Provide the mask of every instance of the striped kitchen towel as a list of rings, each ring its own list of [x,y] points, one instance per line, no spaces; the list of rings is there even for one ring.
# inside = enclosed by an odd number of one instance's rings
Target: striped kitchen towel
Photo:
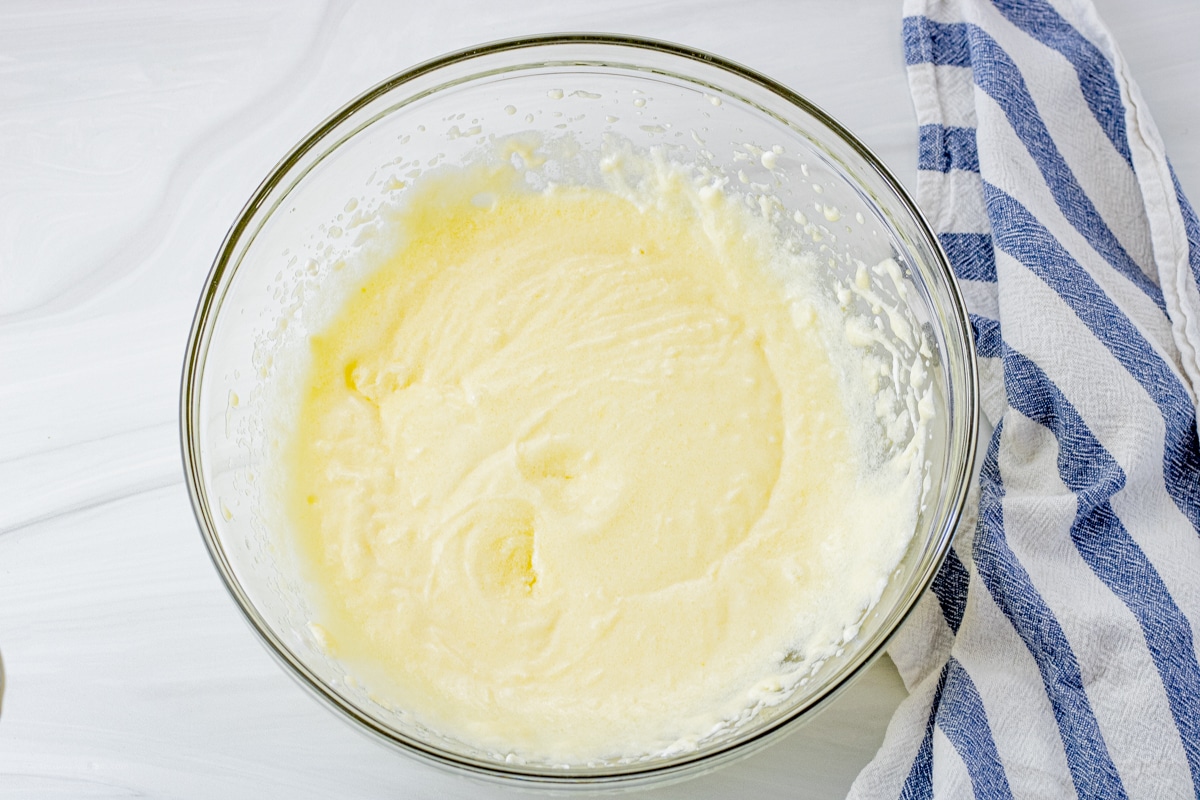
[[[906,0],[903,32],[909,78],[920,126],[918,199],[941,238],[967,300],[981,366],[985,427],[975,510],[932,588],[889,651],[911,693],[894,716],[881,749],[850,790],[853,798],[1173,798],[1200,797],[1200,681],[1195,633],[1200,629],[1200,456],[1196,428],[1196,391],[1200,384],[1200,224],[1175,180],[1153,122],[1114,42],[1087,0]]]

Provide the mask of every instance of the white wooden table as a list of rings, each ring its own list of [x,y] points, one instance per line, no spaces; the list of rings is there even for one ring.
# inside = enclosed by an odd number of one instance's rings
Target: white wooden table
[[[194,305],[225,230],[258,182],[294,142],[345,101],[390,74],[445,51],[507,36],[565,30],[614,31],[678,41],[740,61],[806,94],[859,134],[911,186],[915,184],[916,132],[900,45],[900,3],[887,0],[707,1],[613,0],[333,2],[4,1],[0,6],[0,652],[7,675],[0,710],[0,798],[501,797],[513,792],[469,783],[424,767],[360,735],[320,706],[280,670],[238,615],[204,551],[182,482],[176,419],[178,375]],[[886,658],[818,719],[775,747],[700,781],[646,793],[647,797],[837,797],[878,747],[889,715],[905,692]],[[1200,7],[1196,0],[1097,0],[1144,89],[1186,191],[1200,200]]]

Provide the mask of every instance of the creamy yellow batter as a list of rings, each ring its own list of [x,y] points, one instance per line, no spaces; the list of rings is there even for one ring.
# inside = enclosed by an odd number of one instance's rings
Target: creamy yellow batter
[[[839,367],[830,362],[817,303],[793,296],[771,269],[772,245],[737,204],[675,173],[637,204],[627,193],[580,187],[528,191],[516,169],[478,167],[422,179],[393,222],[400,245],[312,342],[312,368],[290,447],[289,506],[320,601],[319,621],[331,652],[354,668],[371,690],[432,728],[484,749],[557,764],[636,755],[682,746],[750,706],[778,681],[782,661],[826,656],[874,597],[912,531],[915,490],[884,492],[864,477]]]

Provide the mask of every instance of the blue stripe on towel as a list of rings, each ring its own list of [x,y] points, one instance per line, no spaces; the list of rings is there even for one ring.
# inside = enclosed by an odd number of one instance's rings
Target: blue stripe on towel
[[[932,786],[932,741],[936,719],[947,677],[948,663],[942,668],[932,700],[923,738],[899,796],[899,800],[933,800]]]
[[[1166,491],[1196,530],[1200,532],[1200,448],[1196,432],[1196,410],[1184,386],[1169,364],[1157,353],[1139,330],[1040,222],[1021,203],[984,180],[983,188],[996,246],[1009,254],[1052,288],[1140,385],[1159,408],[1165,423],[1163,477]]]
[[[999,444],[1004,428],[1003,418],[993,433],[981,470],[980,514],[973,554],[978,573],[995,601],[1028,649],[1038,669],[1062,739],[1068,768],[1079,796],[1089,798],[1126,798],[1126,794],[1085,692],[1079,663],[1056,618],[1032,583],[1027,572],[1006,541],[1003,504],[1005,490],[999,466]],[[1010,395],[1021,390],[1019,386],[1009,388]]]
[[[961,25],[939,23],[922,16],[904,17],[902,24],[903,40],[907,65],[926,63],[951,66],[966,67],[971,66],[970,53],[966,32]]]
[[[969,579],[969,574],[955,550],[951,547],[942,566],[935,577],[931,587],[937,598],[945,619],[954,634],[958,632],[965,610]]]
[[[1173,184],[1184,221],[1186,234],[1189,245],[1189,262],[1193,278],[1200,286],[1200,222],[1194,209],[1185,196],[1172,166],[1171,171]]]
[[[1111,64],[1094,45],[1058,14],[1056,10],[1044,0],[992,0],[997,9],[1014,25],[1043,44],[1059,52],[1071,63],[1077,74],[1082,94],[1097,121],[1115,148],[1133,169],[1125,126],[1125,109],[1121,99],[1121,92]]]
[[[964,233],[941,233],[938,238],[949,259],[956,276],[961,280],[995,282],[997,278],[994,250],[990,234]]]
[[[1008,393],[1010,404],[1028,418],[1050,429],[1058,443],[1058,471],[1065,485],[1077,495],[1078,511],[1069,532],[1077,550],[1096,576],[1125,604],[1138,622],[1158,672],[1189,763],[1194,786],[1200,794],[1200,665],[1197,661],[1192,628],[1149,560],[1114,512],[1109,499],[1126,485],[1125,472],[1094,436],[1071,403],[1033,361],[1008,348],[1004,357],[1006,383],[1019,389]]]
[[[1012,794],[991,730],[985,709],[977,689],[966,670],[955,658],[951,657],[946,664],[944,687],[937,713],[937,724],[955,748],[966,767],[976,797],[988,800],[1011,800]]]
[[[973,329],[977,355],[981,358],[999,358],[1002,354],[1002,347],[1000,323],[996,320],[970,313],[969,318]]]
[[[1025,146],[1041,173],[1056,203],[1066,219],[1113,268],[1137,286],[1165,312],[1166,306],[1160,288],[1151,281],[1123,248],[1080,185],[1058,149],[1041,118],[1020,71],[1007,54],[986,32],[973,25],[966,25],[974,66],[975,83],[1000,106],[1017,136]]]
[[[918,169],[945,173],[953,170],[979,172],[979,164],[975,129],[970,127],[959,127],[930,124],[919,127]]]

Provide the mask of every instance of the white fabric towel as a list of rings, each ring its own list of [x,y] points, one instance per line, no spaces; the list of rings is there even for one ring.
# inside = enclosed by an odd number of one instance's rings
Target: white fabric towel
[[[1200,383],[1200,224],[1174,178],[1155,127],[1116,45],[1087,0],[906,0],[903,30],[910,83],[920,126],[919,201],[940,236],[968,302],[980,359],[986,425],[976,505],[933,589],[889,650],[911,692],[892,720],[881,751],[855,781],[851,798],[1173,798],[1200,797],[1200,679],[1195,634],[1200,627],[1200,457],[1196,429],[1196,391]]]

